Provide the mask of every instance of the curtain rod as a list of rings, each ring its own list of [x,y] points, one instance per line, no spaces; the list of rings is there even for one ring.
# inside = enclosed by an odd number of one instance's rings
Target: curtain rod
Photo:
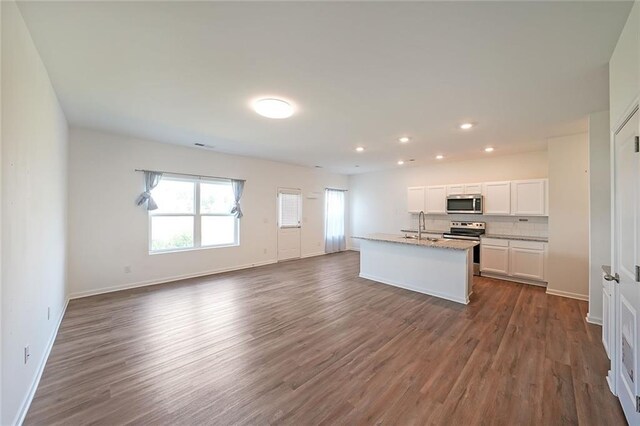
[[[326,187],[325,189],[327,190],[331,190],[344,192],[348,192],[348,190],[346,189],[342,189]]]
[[[150,172],[166,174],[174,175],[187,176],[195,177],[200,178],[221,179],[226,180],[230,180],[247,181],[244,179],[238,179],[226,177],[213,176],[182,173],[173,172],[165,171],[150,170],[142,169],[135,169],[136,172]]]

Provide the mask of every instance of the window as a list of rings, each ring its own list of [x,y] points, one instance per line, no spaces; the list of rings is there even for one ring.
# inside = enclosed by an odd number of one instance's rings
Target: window
[[[222,180],[207,180],[164,177],[152,192],[152,196],[158,205],[158,209],[149,212],[150,227],[149,238],[149,249],[152,253],[212,247],[238,245],[239,227],[239,220],[230,212],[234,205],[234,198],[230,181]]]
[[[280,190],[279,195],[279,228],[299,228],[301,221],[301,193],[294,191]]]

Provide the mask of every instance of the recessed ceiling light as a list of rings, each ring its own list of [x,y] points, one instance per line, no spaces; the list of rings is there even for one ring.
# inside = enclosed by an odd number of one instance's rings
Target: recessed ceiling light
[[[437,155],[436,158],[438,160],[440,160],[444,158],[444,156],[442,155]]]
[[[492,147],[488,147],[483,150],[486,152],[493,152],[494,150],[494,148]]]
[[[410,138],[406,136],[402,136],[404,137],[400,137],[399,140],[400,143],[408,143],[410,140]]]
[[[461,130],[467,130],[471,129],[474,125],[473,123],[464,123],[459,126]]]
[[[356,148],[356,151],[359,152],[363,152],[365,149],[366,148],[360,146]]]
[[[396,163],[399,165],[403,165],[404,163],[404,161],[402,160],[400,160]]]
[[[265,98],[254,101],[253,106],[255,112],[264,117],[275,119],[282,119],[287,118],[293,115],[293,108],[291,104],[281,99],[271,98]]]

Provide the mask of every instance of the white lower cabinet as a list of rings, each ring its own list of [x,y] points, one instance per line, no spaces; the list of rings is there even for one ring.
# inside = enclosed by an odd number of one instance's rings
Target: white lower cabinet
[[[515,281],[536,282],[546,282],[545,266],[546,262],[546,243],[540,242],[515,240],[482,238],[481,243],[480,270],[486,273],[500,275]]]
[[[481,272],[488,272],[507,275],[509,272],[509,249],[507,240],[497,240],[490,244],[485,244],[484,239],[481,244],[480,263],[480,268]]]
[[[544,281],[545,277],[545,254],[544,243],[512,240],[510,243],[510,265],[511,263],[510,275],[521,278],[539,281]]]

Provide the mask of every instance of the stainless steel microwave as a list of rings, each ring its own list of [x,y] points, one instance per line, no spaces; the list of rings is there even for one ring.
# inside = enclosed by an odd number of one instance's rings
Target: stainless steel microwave
[[[476,214],[483,214],[483,197],[479,194],[459,194],[457,195],[453,195],[447,196],[447,213]]]

